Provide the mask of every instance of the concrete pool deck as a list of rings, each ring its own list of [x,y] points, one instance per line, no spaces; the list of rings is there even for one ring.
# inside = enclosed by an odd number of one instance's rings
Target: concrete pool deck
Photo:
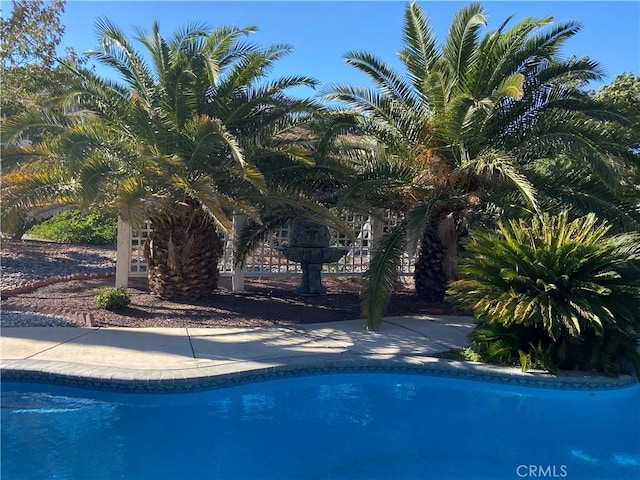
[[[125,390],[187,390],[262,379],[303,371],[314,372],[357,369],[394,369],[400,371],[420,371],[471,378],[493,376],[503,381],[583,388],[587,386],[605,387],[625,385],[634,382],[632,377],[599,377],[578,372],[559,375],[524,373],[519,370],[443,359],[436,356],[453,348],[462,348],[468,344],[468,335],[475,325],[471,317],[449,316],[426,316],[422,317],[386,317],[378,333],[366,331],[361,320],[299,325],[291,327],[225,328],[88,328],[56,327],[2,328],[0,335],[0,366],[3,380],[52,381],[74,385]]]

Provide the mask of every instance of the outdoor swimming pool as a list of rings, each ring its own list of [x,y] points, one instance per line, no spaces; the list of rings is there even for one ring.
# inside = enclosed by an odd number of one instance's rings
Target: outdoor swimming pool
[[[133,394],[93,391],[40,384],[6,383],[2,385],[2,423],[1,446],[3,479],[239,479],[510,479],[539,477],[577,479],[640,479],[640,385],[604,390],[555,390],[422,375],[370,374],[332,374],[296,377],[186,394]]]

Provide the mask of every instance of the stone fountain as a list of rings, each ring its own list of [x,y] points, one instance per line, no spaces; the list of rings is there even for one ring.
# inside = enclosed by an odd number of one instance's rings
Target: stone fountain
[[[288,246],[278,248],[287,259],[301,264],[302,270],[302,281],[296,292],[301,294],[314,295],[326,294],[326,289],[321,282],[321,272],[323,264],[333,263],[337,261],[348,252],[348,248],[329,247],[330,238],[329,230],[326,226],[300,219],[296,219],[292,223],[289,236]]]

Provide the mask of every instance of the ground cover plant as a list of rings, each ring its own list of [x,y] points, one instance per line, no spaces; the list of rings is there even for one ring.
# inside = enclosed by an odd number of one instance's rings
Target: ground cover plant
[[[484,361],[509,365],[520,365],[524,369],[538,367],[553,371],[560,369],[577,369],[613,373],[623,370],[631,364],[640,378],[640,356],[637,351],[640,325],[640,233],[610,234],[610,227],[591,214],[571,220],[567,211],[555,216],[546,214],[529,220],[513,220],[499,223],[498,231],[474,231],[466,245],[467,255],[459,261],[461,279],[452,283],[448,290],[449,300],[457,305],[472,309],[480,325],[471,335],[471,349]]]
[[[125,308],[130,305],[132,299],[124,287],[104,287],[97,290],[95,296],[96,304],[101,308],[109,310],[117,310]]]
[[[33,226],[26,233],[36,238],[66,243],[83,243],[93,245],[115,244],[117,239],[117,218],[112,214],[96,212],[86,212],[76,209],[59,213]]]

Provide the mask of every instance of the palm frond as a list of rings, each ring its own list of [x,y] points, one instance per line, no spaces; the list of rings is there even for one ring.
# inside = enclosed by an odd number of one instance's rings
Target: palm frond
[[[437,205],[442,202],[451,198],[451,192],[446,189],[434,189],[432,194],[419,203],[414,206],[411,210],[407,212],[406,220],[407,230],[407,244],[410,249],[414,249],[420,242],[428,226]]]
[[[404,191],[410,196],[410,187],[418,182],[418,172],[405,162],[390,159],[386,161],[377,160],[352,179],[348,188],[343,195],[337,206],[341,209],[347,200],[351,200],[355,198],[363,200],[374,205],[391,207],[390,202],[394,202],[400,192]]]
[[[49,169],[26,171],[3,174],[2,185],[2,200],[0,212],[0,218],[3,232],[12,233],[19,229],[29,212],[37,208],[55,204],[66,205],[74,205],[79,204],[78,185],[74,178],[69,176],[65,170],[49,166]]]
[[[453,82],[464,86],[466,82],[467,73],[471,68],[478,58],[478,52],[479,32],[481,27],[486,25],[485,13],[481,5],[477,3],[472,3],[460,9],[455,15],[445,41],[443,48],[443,57],[447,62],[453,77]]]
[[[402,256],[406,247],[406,224],[400,223],[387,232],[376,245],[367,271],[364,276],[365,284],[361,300],[361,309],[362,315],[366,322],[366,327],[370,330],[378,331],[385,311],[394,288],[399,274],[398,270]]]
[[[135,176],[125,176],[120,181],[118,185],[114,205],[118,212],[119,216],[132,225],[141,226],[148,219],[151,212],[155,212],[162,211],[167,202],[166,197],[156,192],[155,195],[150,196],[146,184],[141,177]]]
[[[498,88],[493,92],[491,100],[494,105],[500,100],[506,96],[515,100],[520,100],[524,95],[523,89],[525,78],[523,74],[517,73],[504,79]]]
[[[193,179],[178,175],[174,175],[173,182],[175,186],[186,193],[187,198],[194,200],[201,206],[205,213],[215,220],[215,222],[229,234],[233,232],[233,225],[228,212],[225,211],[221,202],[221,198],[220,193],[216,191],[215,184],[211,179],[204,175],[199,176]]]
[[[355,242],[355,236],[351,228],[337,215],[332,211],[312,200],[286,190],[269,193],[261,197],[262,202],[272,208],[288,208],[291,213],[291,218],[297,217],[306,218],[314,222],[322,224],[336,229],[346,236],[350,241]]]
[[[259,48],[252,43],[240,41],[240,37],[246,37],[257,31],[257,27],[251,26],[240,28],[229,26],[223,26],[218,28],[210,34],[205,45],[203,58],[205,61],[208,82],[210,86],[215,87],[219,85],[222,72],[226,71],[232,64],[246,55],[255,51]]]
[[[17,147],[23,139],[28,138],[33,135],[38,135],[44,132],[55,134],[64,131],[74,120],[67,117],[60,116],[54,113],[45,112],[41,112],[34,110],[27,110],[23,114],[3,121],[0,127],[0,132],[3,138],[3,147]]]
[[[98,62],[116,69],[121,75],[127,84],[139,92],[147,92],[153,83],[153,77],[144,59],[136,50],[121,30],[107,18],[103,17],[99,17],[95,22],[96,28],[101,40],[102,51],[94,51],[90,52],[91,56]]]
[[[415,91],[420,92],[427,98],[431,98],[426,88],[424,80],[428,77],[435,62],[441,57],[433,29],[428,18],[420,7],[416,2],[412,2],[405,11],[405,19],[403,29],[403,42],[405,46],[399,55],[401,60],[406,67],[413,84]]]
[[[261,191],[266,191],[266,186],[263,175],[252,165],[246,161],[243,150],[240,145],[238,140],[225,126],[221,121],[204,116],[192,118],[186,127],[186,131],[190,133],[191,137],[190,141],[195,146],[189,161],[194,164],[195,160],[201,156],[202,152],[209,152],[214,144],[222,145],[224,150],[236,163],[240,168],[244,176],[257,188]]]
[[[363,72],[376,84],[378,89],[386,96],[392,97],[397,101],[403,104],[408,108],[412,108],[418,105],[419,99],[416,97],[414,89],[388,65],[382,62],[372,55],[366,52],[361,52],[355,51],[347,54],[345,60],[347,64],[352,66]]]
[[[400,150],[411,151],[410,145],[419,140],[424,125],[430,117],[430,112],[423,107],[408,108],[404,105],[376,90],[345,85],[334,86],[332,91],[325,96],[327,100],[336,100],[350,104],[362,117],[356,117],[356,124],[360,130],[378,139],[396,153]]]
[[[171,60],[169,46],[160,34],[160,28],[158,22],[153,22],[151,33],[136,27],[137,36],[137,40],[144,46],[151,57],[154,67],[154,72],[160,82],[165,83],[167,79],[166,74]]]
[[[482,54],[490,60],[484,63],[486,68],[478,78],[483,78],[482,82],[478,82],[476,86],[486,92],[485,88],[493,89],[503,78],[517,73],[521,73],[534,66],[540,61],[537,57],[542,53],[535,43],[526,43],[533,32],[548,25],[554,20],[551,16],[539,19],[526,18],[518,23],[508,30],[504,31],[506,23],[492,36],[496,39],[490,43],[484,44],[486,48],[482,48]]]
[[[627,198],[612,190],[596,176],[583,169],[570,166],[555,165],[548,170],[538,171],[531,171],[527,173],[533,180],[547,210],[559,212],[570,207],[578,214],[584,215],[590,212],[594,212],[601,218],[606,218],[617,230],[637,230],[640,225],[640,209],[636,198]]]
[[[483,178],[492,179],[505,180],[512,184],[520,193],[532,210],[536,211],[540,210],[533,185],[522,172],[518,171],[513,158],[504,152],[492,151],[488,151],[471,159],[462,164],[461,170],[467,172],[472,176]]]
[[[256,248],[264,243],[267,239],[275,230],[288,224],[291,218],[287,215],[277,215],[275,211],[270,214],[263,217],[260,223],[253,221],[246,222],[243,228],[240,232],[234,243],[234,264],[243,267],[249,254]]]

